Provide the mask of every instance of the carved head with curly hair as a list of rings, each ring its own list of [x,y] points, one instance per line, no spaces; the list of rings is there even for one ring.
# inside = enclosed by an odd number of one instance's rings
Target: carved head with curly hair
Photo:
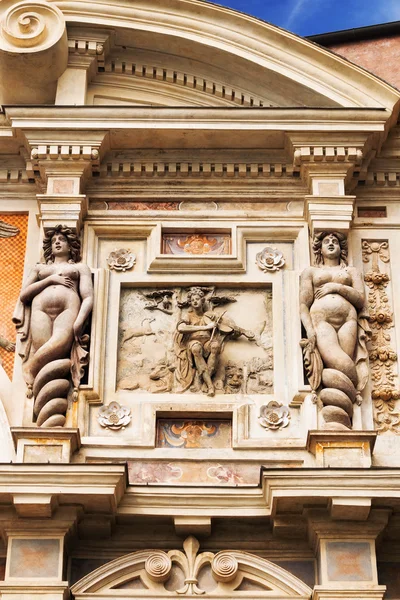
[[[326,231],[321,231],[314,236],[312,247],[315,258],[316,265],[319,266],[324,264],[324,257],[322,248],[325,240],[327,244],[335,245],[335,241],[337,241],[340,248],[340,252],[338,258],[340,267],[345,268],[348,264],[348,245],[346,237],[343,233]]]
[[[63,236],[68,243],[70,256],[68,263],[76,263],[81,261],[81,246],[80,241],[76,234],[69,228],[62,225],[57,225],[57,226],[46,231],[43,241],[43,251],[46,264],[54,263],[54,257],[52,249],[52,244],[54,236],[59,235]]]

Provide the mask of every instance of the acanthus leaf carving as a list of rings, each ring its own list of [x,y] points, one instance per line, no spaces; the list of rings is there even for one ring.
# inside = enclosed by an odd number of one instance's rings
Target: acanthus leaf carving
[[[374,419],[378,433],[384,433],[390,431],[400,434],[400,415],[396,408],[396,400],[400,399],[400,391],[397,384],[397,354],[391,344],[392,331],[394,327],[393,315],[390,305],[387,289],[390,283],[389,273],[381,271],[379,263],[389,264],[390,260],[389,245],[387,241],[379,241],[363,240],[362,245],[363,260],[365,264],[364,281],[369,290],[368,295],[368,304],[372,333],[372,337],[369,344],[369,357],[371,369],[372,389],[372,396],[375,410]]]

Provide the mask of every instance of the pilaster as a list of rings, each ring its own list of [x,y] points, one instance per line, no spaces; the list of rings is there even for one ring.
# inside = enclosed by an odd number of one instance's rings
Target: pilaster
[[[386,587],[378,584],[375,542],[386,526],[389,516],[389,511],[375,509],[371,511],[367,520],[362,522],[342,520],[335,520],[325,509],[306,509],[304,513],[308,521],[309,538],[316,554],[318,567],[318,585],[315,586],[312,600],[335,600],[353,598],[359,600],[376,599],[383,600]]]
[[[65,507],[58,510],[53,519],[32,518],[26,519],[22,518],[9,520],[2,523],[2,531],[7,544],[7,556],[4,582],[0,582],[0,590],[2,599],[38,599],[43,597],[47,600],[64,600],[69,597],[69,591],[68,582],[64,580],[66,556],[69,538],[77,534],[75,532],[79,510],[74,507]]]

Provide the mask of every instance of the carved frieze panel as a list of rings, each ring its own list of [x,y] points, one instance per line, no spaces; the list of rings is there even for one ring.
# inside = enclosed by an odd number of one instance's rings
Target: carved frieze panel
[[[216,394],[256,394],[273,393],[272,292],[270,287],[259,289],[218,288],[210,287],[173,287],[164,289],[146,288],[123,288],[121,292],[119,344],[117,375],[117,389],[140,393],[145,391],[153,394],[170,393],[194,393],[212,396]]]
[[[364,280],[368,290],[368,304],[370,324],[372,332],[372,337],[369,344],[369,355],[372,378],[372,396],[375,411],[374,420],[378,433],[384,433],[390,431],[400,434],[400,415],[397,401],[400,397],[398,378],[397,354],[394,345],[394,328],[393,309],[391,299],[390,255],[388,242],[380,240],[362,240],[362,250],[364,266]]]

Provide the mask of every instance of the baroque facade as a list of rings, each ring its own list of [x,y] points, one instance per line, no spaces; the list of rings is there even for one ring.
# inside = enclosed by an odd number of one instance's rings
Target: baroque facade
[[[251,17],[200,0],[3,1],[0,6],[0,436],[1,599],[156,599],[190,596],[279,600],[399,599],[400,396],[397,355],[400,342],[399,226],[400,92],[387,82],[321,46]]]

